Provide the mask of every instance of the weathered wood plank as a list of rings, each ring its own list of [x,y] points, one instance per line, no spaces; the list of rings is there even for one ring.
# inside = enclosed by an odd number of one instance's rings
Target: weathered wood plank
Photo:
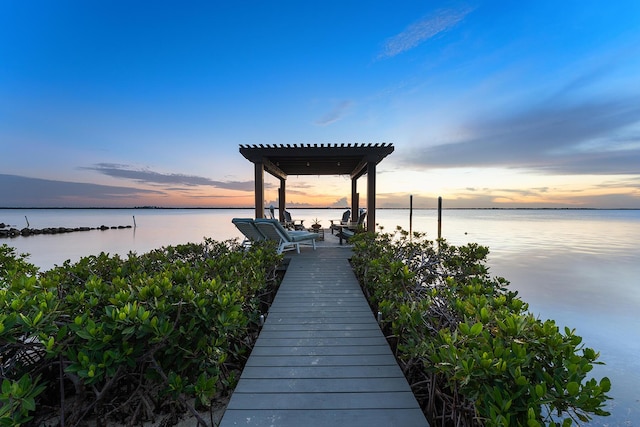
[[[325,324],[348,324],[369,323],[374,321],[373,315],[370,313],[358,312],[348,316],[340,314],[341,315],[326,315],[318,314],[314,315],[310,314],[306,315],[303,313],[273,313],[268,316],[269,322],[276,322],[280,324],[312,324],[316,323]]]
[[[285,393],[285,399],[278,393],[234,393],[238,398],[232,400],[228,405],[227,409],[263,409],[267,410],[292,409],[296,410],[341,409],[364,409],[383,408],[387,409],[410,408],[415,408],[415,398],[411,391],[394,392],[357,392],[335,393]]]
[[[221,426],[245,426],[249,427],[260,426],[299,427],[335,427],[339,426],[360,427],[393,427],[397,426],[408,427],[423,427],[428,426],[419,408],[385,409],[370,408],[365,410],[354,409],[346,410],[316,410],[312,411],[290,410],[228,410],[224,415]]]
[[[261,333],[268,331],[293,331],[297,330],[304,331],[355,331],[357,330],[362,331],[371,330],[380,331],[379,327],[376,323],[370,322],[368,318],[366,322],[356,323],[333,323],[331,324],[315,322],[317,323],[278,323],[270,322],[263,327]]]
[[[277,393],[300,392],[338,393],[355,392],[391,392],[398,391],[405,392],[410,390],[406,381],[404,378],[389,378],[382,381],[376,378],[320,379],[307,379],[303,378],[287,379],[258,379],[244,378],[239,381],[234,393]]]
[[[370,313],[370,308],[368,305],[358,304],[359,305],[349,304],[317,305],[309,304],[299,306],[289,306],[281,305],[274,307],[269,311],[273,314],[288,313],[298,313],[311,315],[316,314],[325,314],[325,315],[334,313],[338,314],[346,312],[346,311],[354,313]]]
[[[386,340],[381,336],[377,337],[358,337],[336,338],[274,338],[272,339],[259,337],[256,344],[260,343],[261,346],[282,347],[288,347],[292,346],[303,347],[303,346],[314,347],[343,346],[376,346],[386,344]]]
[[[373,365],[392,365],[396,363],[395,359],[391,354],[355,355],[324,355],[306,356],[302,355],[286,356],[260,356],[253,354],[251,358],[247,362],[246,366],[262,367],[269,366],[350,366]]]
[[[339,330],[318,330],[314,329],[310,330],[302,330],[298,329],[292,330],[279,330],[263,329],[260,334],[260,339],[288,339],[311,338],[380,338],[384,339],[379,329],[363,329],[351,330],[347,329]]]
[[[277,367],[262,367],[246,366],[242,373],[242,377],[247,378],[364,378],[368,377],[381,378],[396,378],[403,377],[402,372],[396,363],[395,365],[352,366],[299,366]]]
[[[388,345],[373,346],[343,346],[321,347],[268,347],[266,346],[254,347],[251,356],[261,356],[265,355],[270,356],[277,356],[300,355],[306,356],[323,355],[362,355],[385,354],[390,353]]]

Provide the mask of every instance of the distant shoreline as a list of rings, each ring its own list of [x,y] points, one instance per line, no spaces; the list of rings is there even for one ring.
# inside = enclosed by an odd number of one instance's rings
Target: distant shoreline
[[[11,210],[241,210],[254,209],[254,207],[160,207],[145,206],[141,207],[0,207],[0,209]],[[594,208],[582,207],[578,208],[568,207],[469,207],[443,207],[442,210],[521,210],[526,211],[537,210],[560,211],[581,211],[590,210],[597,211],[620,210],[627,210],[631,211],[640,210],[640,208],[625,208],[621,207],[615,208]],[[317,210],[321,209],[330,210],[350,209],[350,207],[290,207],[286,209],[307,210]],[[409,207],[377,207],[376,210],[409,210]],[[413,210],[437,210],[437,207],[421,208],[414,207]]]

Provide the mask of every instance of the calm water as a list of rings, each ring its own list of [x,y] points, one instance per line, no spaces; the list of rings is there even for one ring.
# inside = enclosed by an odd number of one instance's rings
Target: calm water
[[[559,325],[575,328],[586,345],[599,351],[606,366],[598,366],[593,370],[596,377],[609,376],[613,382],[611,411],[613,416],[595,420],[591,426],[640,426],[640,273],[640,211],[508,210],[445,210],[443,214],[442,235],[452,244],[478,243],[490,247],[489,263],[493,275],[505,277],[529,305],[532,312],[543,319],[555,319]],[[32,228],[58,227],[133,225],[135,215],[136,229],[81,232],[49,236],[37,236],[0,239],[0,244],[7,243],[22,253],[30,253],[30,261],[44,270],[70,259],[74,261],[85,255],[104,252],[125,255],[130,251],[142,253],[158,247],[189,242],[201,242],[205,236],[220,240],[241,237],[231,223],[231,217],[253,217],[253,210],[0,210],[0,221],[19,228],[26,226],[26,216]],[[413,230],[426,232],[429,238],[437,238],[437,212],[433,210],[416,210],[413,214]],[[381,210],[377,212],[377,221],[389,231],[399,225],[409,230],[409,210]],[[305,219],[305,224],[318,217],[326,228],[330,219],[340,218],[342,210],[291,210],[294,219]]]

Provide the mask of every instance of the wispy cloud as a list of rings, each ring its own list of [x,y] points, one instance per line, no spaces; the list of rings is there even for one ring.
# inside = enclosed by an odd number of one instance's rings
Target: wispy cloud
[[[498,167],[531,169],[556,174],[637,174],[640,161],[640,96],[594,101],[588,103],[561,106],[546,105],[498,118],[487,118],[460,126],[465,137],[455,142],[417,148],[404,153],[404,161],[411,164],[432,168],[481,167]]]
[[[473,9],[454,10],[452,9],[440,10],[434,14],[412,24],[403,31],[387,40],[383,46],[382,52],[378,55],[378,59],[383,59],[393,57],[417,46],[429,39],[452,28],[466,17]]]
[[[315,124],[321,126],[325,126],[336,122],[344,117],[347,113],[351,106],[352,106],[353,102],[349,100],[344,100],[338,104],[330,111],[322,117],[315,122]]]
[[[202,186],[210,186],[223,189],[242,191],[254,191],[254,185],[253,181],[218,181],[199,176],[173,173],[169,174],[157,172],[146,169],[137,169],[129,165],[110,163],[101,163],[88,167],[80,168],[86,170],[92,170],[108,176],[131,180],[139,183],[169,185],[180,185],[189,187]]]

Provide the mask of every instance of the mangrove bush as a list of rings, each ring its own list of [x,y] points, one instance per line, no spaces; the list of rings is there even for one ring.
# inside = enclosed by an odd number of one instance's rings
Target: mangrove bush
[[[608,377],[598,380],[588,377],[593,365],[598,363],[598,353],[582,344],[582,339],[570,328],[561,329],[551,320],[540,321],[529,312],[527,304],[508,288],[508,283],[504,278],[490,277],[486,263],[488,248],[475,244],[455,247],[442,240],[435,243],[417,232],[412,236],[400,228],[393,233],[366,233],[355,237],[352,264],[373,309],[382,313],[382,326],[410,383],[432,425],[463,426],[567,426],[599,416],[609,415],[604,408],[610,386]]]
[[[204,243],[162,248],[140,256],[132,253],[123,258],[102,253],[41,273],[22,256],[6,245],[0,246],[0,426],[15,426],[38,421],[39,414],[56,412],[61,425],[76,425],[89,419],[99,425],[112,420],[130,425],[162,415],[167,423],[188,410],[198,417],[198,409],[205,408],[215,399],[228,393],[235,385],[239,372],[256,337],[259,314],[264,312],[276,285],[276,270],[281,260],[273,246],[255,245],[246,251],[234,241],[218,242],[206,239]]]

